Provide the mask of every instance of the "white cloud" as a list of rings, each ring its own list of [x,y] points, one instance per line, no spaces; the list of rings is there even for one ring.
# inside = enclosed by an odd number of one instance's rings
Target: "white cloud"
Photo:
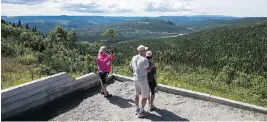
[[[209,15],[218,15],[241,16],[267,16],[267,0],[203,0],[132,0],[134,1],[126,0],[50,0],[43,2],[34,2],[34,0],[30,0],[32,4],[26,4],[30,2],[25,2],[25,0],[13,0],[13,3],[2,2],[1,6],[2,11],[2,15],[12,16],[23,15],[81,15],[91,15],[124,16],[169,16],[192,15],[206,14]]]
[[[45,2],[45,0],[2,0],[1,3],[5,3],[16,4],[39,4]]]

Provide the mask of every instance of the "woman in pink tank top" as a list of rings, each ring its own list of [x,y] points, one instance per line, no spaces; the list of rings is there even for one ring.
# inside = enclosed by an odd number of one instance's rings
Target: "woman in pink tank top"
[[[112,66],[111,68],[111,63],[114,61],[115,57],[115,52],[111,52],[113,53],[110,55],[107,54],[106,51],[107,48],[104,46],[102,46],[99,51],[99,53],[97,59],[99,75],[101,82],[101,86],[102,86],[101,90],[101,94],[104,94],[104,97],[108,97],[113,96],[107,92],[107,85],[106,78],[111,70]]]

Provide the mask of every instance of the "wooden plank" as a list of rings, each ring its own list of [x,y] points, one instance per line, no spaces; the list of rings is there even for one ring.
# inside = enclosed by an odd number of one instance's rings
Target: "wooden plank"
[[[1,90],[1,99],[2,99],[6,98],[11,97],[19,93],[29,91],[32,89],[33,89],[37,87],[42,87],[44,85],[49,84],[55,81],[63,79],[70,77],[67,73],[63,72],[64,73],[60,73],[47,77],[36,80],[15,86],[7,89]]]
[[[24,98],[20,100],[16,101],[12,103],[1,107],[1,112],[4,113],[11,110],[27,104],[42,98],[43,97],[45,97],[51,94],[63,85],[64,87],[64,84],[63,84],[60,86],[54,86],[51,84],[50,83],[50,88],[43,92],[40,92],[31,96]],[[76,82],[72,80],[74,79],[68,78],[64,80],[67,83],[72,82]]]
[[[87,79],[91,78],[90,79],[89,81],[87,80],[82,79],[73,81],[69,83],[58,87],[59,88],[54,89],[51,91],[45,92],[47,93],[46,96],[38,97],[40,98],[36,100],[28,103],[24,105],[13,109],[4,113],[2,113],[2,118],[6,118],[17,114],[37,106],[53,100],[57,98],[72,92],[84,88],[82,87],[86,87],[89,85],[91,85],[92,88],[96,83],[99,83],[98,78],[92,75],[93,76],[88,76]]]
[[[57,81],[50,83],[52,84],[47,84],[41,87],[39,87],[35,89],[29,90],[31,91],[19,93],[11,97],[0,100],[2,101],[1,104],[2,107],[16,102],[21,100],[26,99],[31,96],[34,96],[36,94],[41,94],[41,93],[46,91],[52,88],[63,85],[75,80],[74,78],[71,77]]]
[[[113,74],[113,78],[116,80],[123,81],[133,81],[133,77],[129,77],[121,75],[115,74]]]
[[[87,74],[83,76],[76,78],[76,80],[89,80],[97,78],[99,78],[99,76],[94,73],[91,73]]]

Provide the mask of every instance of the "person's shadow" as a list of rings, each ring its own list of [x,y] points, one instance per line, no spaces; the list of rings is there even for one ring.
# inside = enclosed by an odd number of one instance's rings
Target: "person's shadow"
[[[119,106],[121,108],[128,108],[132,107],[132,103],[131,105],[130,102],[133,103],[135,102],[131,99],[125,99],[121,97],[117,96],[113,96],[109,98],[108,99],[111,104],[113,104]]]
[[[158,113],[160,116],[150,113],[147,113],[149,114],[145,117],[143,118],[150,119],[152,121],[188,121],[190,120],[181,117],[165,109],[161,109],[155,108],[154,111]]]

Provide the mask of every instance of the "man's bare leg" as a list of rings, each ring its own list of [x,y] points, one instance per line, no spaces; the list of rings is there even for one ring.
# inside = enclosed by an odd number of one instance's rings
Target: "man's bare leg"
[[[150,95],[147,99],[149,104],[150,106],[151,104],[151,99]]]
[[[138,114],[140,109],[139,106],[139,95],[135,95],[135,99],[134,100],[136,107],[136,114],[135,112],[136,116]]]
[[[141,107],[143,110],[145,106],[147,101],[147,98],[142,98],[141,103]]]
[[[135,101],[134,101],[137,108],[139,108],[139,95],[135,95]]]
[[[141,107],[139,112],[139,116],[138,117],[140,118],[146,116],[144,113],[144,108],[146,104],[147,100],[147,98],[142,98],[141,103]]]

